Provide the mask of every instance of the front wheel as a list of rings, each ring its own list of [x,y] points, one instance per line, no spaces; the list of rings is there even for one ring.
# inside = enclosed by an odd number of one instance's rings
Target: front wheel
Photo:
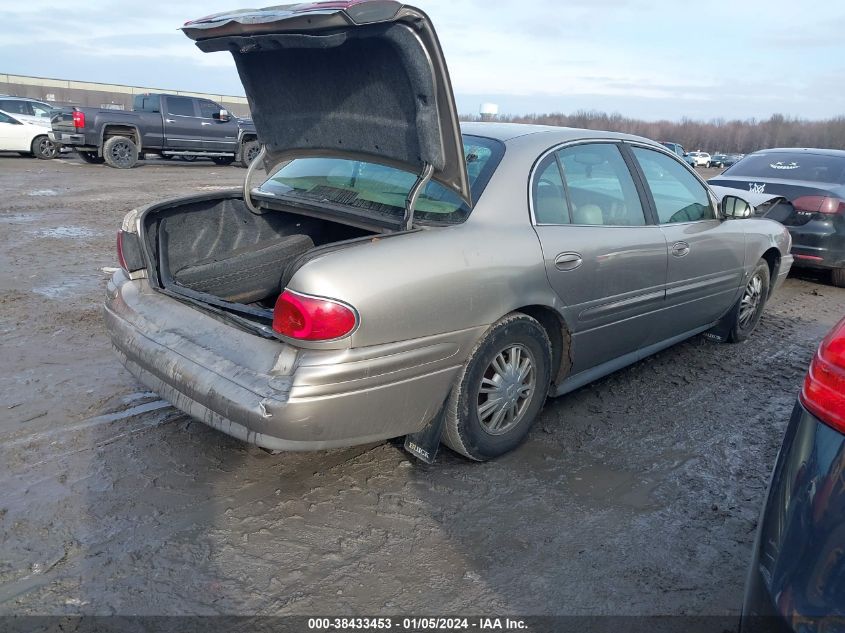
[[[241,149],[241,156],[240,165],[245,168],[248,168],[260,151],[260,143],[256,140],[251,140],[244,143]]]
[[[49,160],[54,158],[58,155],[58,150],[55,144],[45,135],[41,135],[32,140],[31,151],[36,158],[44,160]]]
[[[761,259],[756,266],[745,287],[738,303],[732,311],[733,324],[727,339],[730,343],[736,343],[746,340],[756,327],[761,317],[769,293],[770,281],[770,272],[767,262]]]
[[[499,456],[515,448],[523,441],[545,401],[550,384],[551,345],[546,331],[538,321],[523,313],[512,313],[494,324],[472,352],[446,402],[443,442],[451,449],[473,460],[482,461]]]
[[[103,148],[103,156],[106,163],[113,168],[126,169],[134,167],[138,160],[138,148],[130,138],[122,136],[114,136],[105,141]]]

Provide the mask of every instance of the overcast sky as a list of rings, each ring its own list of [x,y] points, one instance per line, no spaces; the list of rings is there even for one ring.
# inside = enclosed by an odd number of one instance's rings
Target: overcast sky
[[[765,118],[775,112],[813,119],[845,114],[845,4],[836,0],[747,0],[692,2],[673,0],[420,0],[414,3],[430,14],[441,38],[460,112],[475,113],[482,101],[496,102],[503,113],[560,112],[594,109],[647,119],[714,118]],[[177,28],[187,20],[234,8],[273,4],[273,0],[256,3],[234,0],[185,0],[129,2],[110,0],[32,0],[0,3],[0,72],[229,94],[244,94],[229,53],[202,54]]]

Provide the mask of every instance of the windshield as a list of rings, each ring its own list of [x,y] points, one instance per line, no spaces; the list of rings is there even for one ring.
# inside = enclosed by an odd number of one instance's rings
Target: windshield
[[[351,207],[375,217],[390,217],[398,219],[403,218],[406,198],[417,178],[416,174],[373,163],[335,158],[303,158],[293,160],[283,165],[259,188],[258,192],[301,201],[327,202]],[[473,201],[477,201],[504,153],[504,144],[489,138],[464,135],[463,144]],[[415,220],[442,223],[461,223],[469,216],[470,209],[457,195],[436,182],[429,182],[418,198],[415,210]]]
[[[772,178],[827,183],[845,184],[845,157],[819,154],[803,153],[773,152],[748,156],[727,170],[723,175],[746,177]]]

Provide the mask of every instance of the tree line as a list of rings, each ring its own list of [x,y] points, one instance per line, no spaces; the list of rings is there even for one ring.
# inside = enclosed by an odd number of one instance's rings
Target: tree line
[[[659,141],[680,143],[688,151],[700,150],[709,152],[748,153],[761,149],[777,147],[805,147],[845,149],[845,116],[815,121],[789,117],[777,113],[766,120],[727,120],[719,118],[705,122],[684,118],[679,121],[645,121],[602,112],[581,110],[572,114],[557,113],[520,115],[498,115],[496,121],[562,126],[620,132],[637,135]],[[477,116],[464,118],[478,120]]]

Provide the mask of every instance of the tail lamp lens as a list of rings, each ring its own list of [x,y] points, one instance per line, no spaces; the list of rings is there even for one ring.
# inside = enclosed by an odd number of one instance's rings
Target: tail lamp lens
[[[845,201],[838,198],[827,196],[814,196],[803,196],[796,199],[792,202],[793,207],[800,211],[815,213],[819,213],[831,215],[843,212],[845,209]]]
[[[333,300],[296,293],[286,289],[276,301],[273,318],[273,330],[287,337],[308,341],[323,341],[337,339],[347,335],[355,328],[357,321],[356,314],[350,307]]]
[[[85,128],[85,116],[84,112],[78,111],[74,111],[72,115],[73,124],[75,128]]]
[[[812,361],[804,383],[800,398],[803,405],[818,418],[840,431],[845,432],[845,318],[824,338]]]

